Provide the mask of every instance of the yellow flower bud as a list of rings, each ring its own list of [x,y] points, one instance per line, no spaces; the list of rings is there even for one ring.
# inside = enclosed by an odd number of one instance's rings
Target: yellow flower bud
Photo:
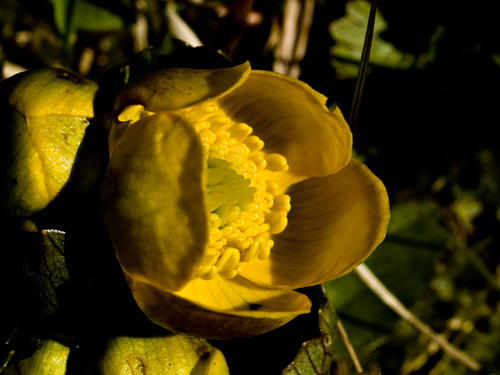
[[[70,348],[53,340],[47,339],[45,340],[41,340],[37,346],[36,351],[30,357],[19,360],[18,362],[9,364],[6,369],[6,375],[62,375],[66,374],[68,355],[69,357]]]
[[[0,84],[0,108],[3,120],[0,130],[0,208],[2,214],[18,216],[29,216],[41,210],[55,198],[69,179],[75,158],[89,122],[89,118],[93,117],[93,100],[98,87],[95,83],[58,68],[42,68],[18,74]]]
[[[193,338],[188,336],[171,334],[167,336],[157,337],[128,337],[124,336],[116,337],[110,340],[101,358],[98,362],[98,367],[101,374],[106,375],[139,374],[162,375],[190,374],[195,375],[220,375],[229,374],[227,364],[222,353],[202,339]]]

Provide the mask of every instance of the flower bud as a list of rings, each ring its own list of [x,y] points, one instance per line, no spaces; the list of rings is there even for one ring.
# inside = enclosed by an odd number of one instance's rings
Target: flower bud
[[[70,348],[56,341],[48,339],[44,339],[39,342],[35,351],[30,357],[22,359],[14,363],[9,364],[6,369],[6,375],[16,375],[20,374],[25,375],[62,375],[66,374],[68,355],[69,357]]]
[[[98,363],[99,372],[104,375],[116,375],[137,373],[155,375],[185,374],[200,375],[223,375],[230,374],[223,354],[219,350],[213,347],[204,340],[182,335],[171,334],[166,336],[150,337],[132,337],[122,336],[111,339]]]
[[[95,83],[58,68],[42,68],[21,73],[6,80],[0,86],[0,109],[4,120],[0,128],[0,213],[17,216],[29,216],[46,207],[58,194],[69,179],[77,152],[89,123],[88,119],[93,117],[93,100],[98,87]]]

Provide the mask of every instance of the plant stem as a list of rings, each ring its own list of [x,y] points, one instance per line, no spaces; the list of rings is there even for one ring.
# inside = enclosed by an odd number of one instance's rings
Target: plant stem
[[[363,374],[364,372],[356,353],[351,343],[342,323],[339,317],[337,317],[337,329],[341,340],[349,355],[357,373],[359,374]]]
[[[482,366],[457,348],[435,332],[431,328],[421,321],[406,308],[385,286],[364,263],[356,268],[356,272],[368,287],[389,307],[429,339],[434,342],[449,355],[466,367],[472,371],[479,372],[482,370]]]
[[[354,132],[356,126],[359,110],[361,98],[365,82],[368,67],[373,36],[376,12],[377,4],[377,0],[373,0],[371,6],[367,27],[360,63],[357,79],[348,121],[351,127],[351,130]]]

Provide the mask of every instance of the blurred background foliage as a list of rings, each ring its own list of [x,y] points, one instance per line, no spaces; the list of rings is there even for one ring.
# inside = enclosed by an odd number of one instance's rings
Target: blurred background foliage
[[[500,155],[497,106],[500,101],[500,26],[498,19],[500,4],[495,1],[407,1],[387,0],[379,2],[369,69],[357,123],[352,125],[355,152],[385,183],[390,196],[392,216],[387,239],[366,263],[397,298],[430,327],[484,366],[486,373],[500,373]],[[363,0],[246,0],[242,1],[82,0],[0,0],[0,61],[3,79],[21,70],[45,66],[59,66],[97,81],[111,68],[150,46],[155,46],[160,53],[169,54],[179,48],[176,38],[182,38],[194,46],[201,44],[224,53],[235,62],[249,60],[254,69],[274,70],[300,78],[329,98],[329,105],[339,107],[346,116],[350,109],[369,11],[370,3]],[[355,272],[325,285],[327,298],[335,308],[367,374],[471,374],[470,370],[439,350],[436,345],[403,321],[366,287]],[[302,343],[319,335],[315,313],[297,319],[285,327],[258,338],[214,343],[225,355],[232,373],[278,373],[290,363]],[[340,341],[335,340],[331,373],[352,374],[355,370]],[[318,308],[322,301],[321,292],[310,290]]]

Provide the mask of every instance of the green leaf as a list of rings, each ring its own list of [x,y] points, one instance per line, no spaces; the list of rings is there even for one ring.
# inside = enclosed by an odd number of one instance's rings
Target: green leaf
[[[24,260],[23,268],[26,275],[31,281],[34,288],[38,296],[38,302],[41,306],[41,310],[46,314],[52,314],[57,313],[60,309],[59,291],[69,280],[64,253],[65,247],[65,233],[57,230],[42,230],[41,237],[40,250],[32,252],[39,255]]]
[[[394,206],[391,211],[391,218],[386,239],[366,262],[370,268],[404,305],[409,306],[415,303],[424,290],[428,287],[432,274],[432,263],[439,251],[444,248],[445,240],[427,225],[422,219],[422,215],[432,218],[437,215],[437,210],[430,204],[426,202],[411,202]],[[399,317],[374,295],[354,272],[341,278],[326,283],[327,294],[335,303],[338,314],[355,349],[359,350],[377,342],[390,332]],[[345,354],[341,348],[335,354]]]
[[[108,31],[119,30],[125,27],[125,21],[118,15],[105,8],[84,0],[77,0],[75,4],[71,26],[72,30],[95,31],[104,32]]]
[[[57,30],[60,36],[65,40],[67,40],[70,31],[70,27],[71,17],[75,0],[49,0],[53,7],[54,22]]]
[[[68,272],[66,266],[64,254],[65,242],[65,233],[57,230],[42,230],[41,236],[42,240],[41,247],[44,254],[40,266],[40,271],[46,278],[47,282],[49,282],[51,287],[55,290],[69,280]]]
[[[328,299],[320,308],[318,312],[319,326],[321,336],[312,339],[303,343],[294,360],[283,370],[282,375],[293,375],[297,374],[306,375],[316,375],[329,373],[333,359],[334,349],[334,341],[336,330],[337,315],[331,302]]]
[[[353,78],[357,76],[358,70],[358,66],[362,53],[363,45],[371,4],[365,0],[353,0],[346,3],[346,15],[332,22],[329,26],[331,36],[335,41],[335,45],[331,48],[332,63],[339,74],[345,78]],[[400,69],[405,70],[411,68],[415,61],[415,56],[397,50],[394,45],[382,39],[380,34],[388,28],[387,23],[379,11],[377,11],[375,22],[371,53],[370,56],[370,64],[393,69]]]
[[[54,22],[57,30],[62,39],[67,43],[70,41],[71,35],[78,31],[88,31],[103,32],[123,29],[126,23],[122,17],[106,7],[100,6],[93,2],[84,0],[49,0],[53,7],[53,12]],[[126,8],[127,3],[121,8]]]

